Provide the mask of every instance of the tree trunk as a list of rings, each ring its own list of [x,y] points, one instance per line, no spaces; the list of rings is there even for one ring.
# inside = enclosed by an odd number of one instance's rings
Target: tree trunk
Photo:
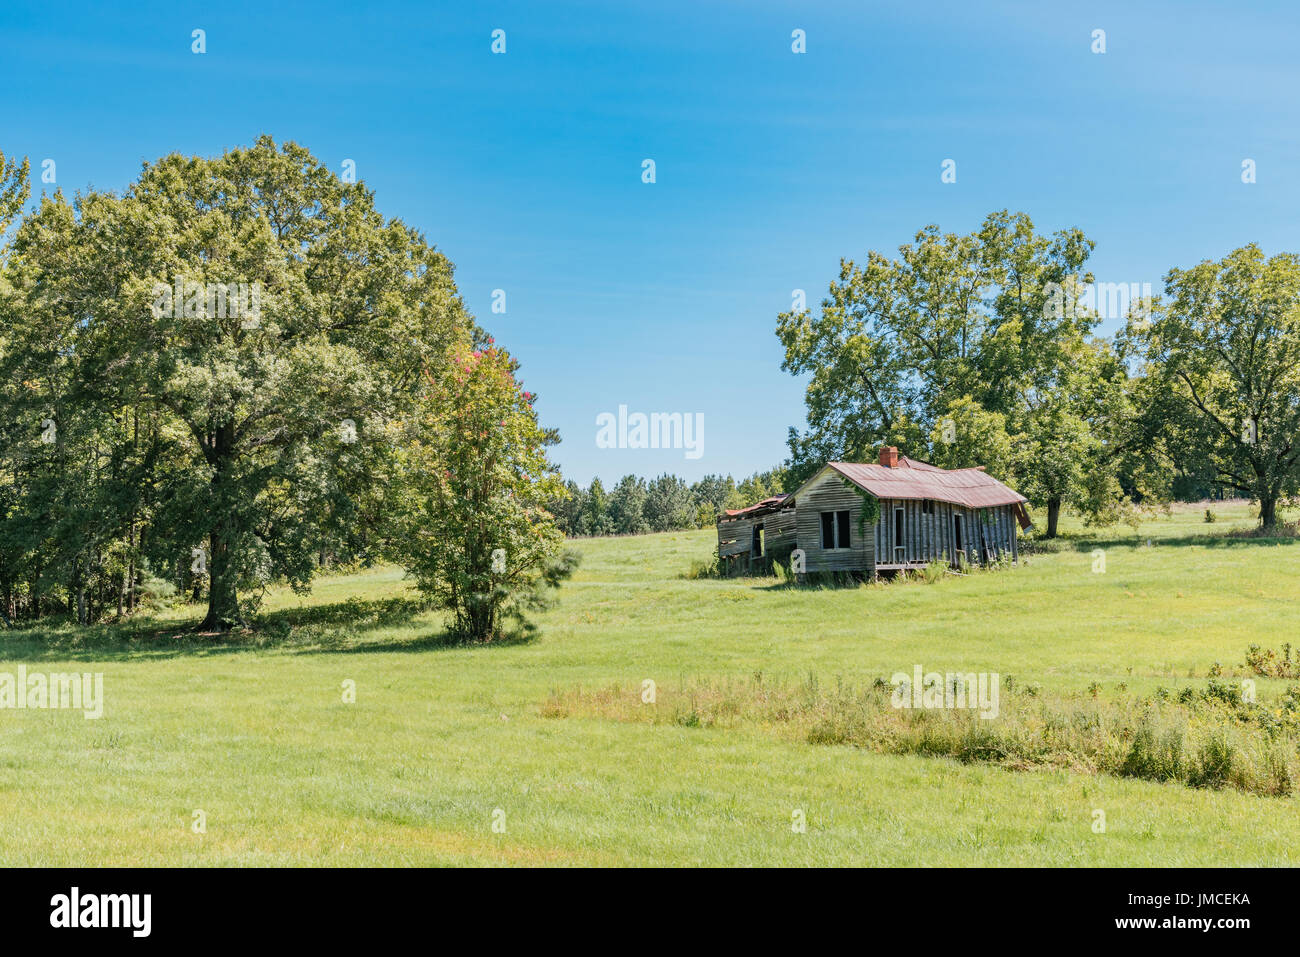
[[[210,536],[209,588],[207,613],[199,629],[206,631],[228,630],[240,619],[234,575],[234,571],[231,567],[228,547],[223,539],[221,530],[214,530]]]
[[[211,483],[212,491],[211,501],[215,510],[215,523],[209,535],[209,597],[207,613],[199,629],[205,631],[227,631],[235,624],[245,624],[239,611],[236,584],[237,570],[233,567],[229,548],[230,528],[224,506],[230,495],[225,487],[234,457],[234,426],[226,425],[217,430],[210,460],[214,467]]]
[[[1277,495],[1267,492],[1259,495],[1260,507],[1260,523],[1262,528],[1274,528],[1277,524]]]
[[[1047,506],[1047,511],[1048,515],[1047,524],[1046,538],[1053,538],[1057,537],[1060,512],[1062,503],[1059,497],[1048,499]]]

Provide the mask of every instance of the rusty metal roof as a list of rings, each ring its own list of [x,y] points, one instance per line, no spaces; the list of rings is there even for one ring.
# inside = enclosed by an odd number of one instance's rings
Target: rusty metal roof
[[[725,510],[724,515],[719,521],[723,521],[747,517],[751,515],[774,510],[789,496],[785,494],[777,494],[745,508],[733,510]]]
[[[827,465],[861,488],[878,498],[935,500],[972,508],[982,508],[1025,503],[1027,499],[978,468],[947,470],[899,455],[898,467],[891,468],[883,465],[832,462]]]

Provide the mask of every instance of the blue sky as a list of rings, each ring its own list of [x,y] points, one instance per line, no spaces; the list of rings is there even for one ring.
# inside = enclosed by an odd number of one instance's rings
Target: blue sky
[[[556,460],[577,481],[671,471],[691,479],[712,471],[744,475],[782,460],[786,428],[803,422],[802,384],[782,371],[774,320],[798,287],[816,304],[844,258],[897,247],[927,223],[962,232],[996,209],[1024,210],[1043,232],[1078,224],[1098,245],[1091,265],[1099,281],[1159,283],[1164,273],[1256,240],[1268,251],[1297,250],[1300,13],[1292,4],[1164,3],[768,3],[761,2],[455,3],[268,3],[165,3],[5,3],[0,9],[0,151],[54,161],[62,189],[122,189],[145,161],[173,151],[210,156],[266,133],[300,142],[336,170],[351,158],[383,211],[417,226],[456,263],[459,289],[480,322],[517,355],[544,421],[562,430]],[[704,415],[704,452],[597,448],[596,416],[619,408]],[[206,54],[191,53],[192,30],[206,30]],[[506,54],[491,53],[492,30],[506,30]],[[944,159],[957,162],[957,183],[939,180]],[[1106,31],[1106,54],[1091,53],[1093,29]],[[506,314],[491,313],[493,289],[506,291]],[[1257,183],[1240,182],[1245,158],[1257,163]],[[806,31],[806,54],[790,51],[795,28]],[[656,161],[656,183],[641,182],[646,158]]]

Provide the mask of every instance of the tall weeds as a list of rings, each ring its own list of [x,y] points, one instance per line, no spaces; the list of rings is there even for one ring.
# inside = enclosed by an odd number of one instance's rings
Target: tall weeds
[[[1238,688],[1212,680],[1203,688],[1184,688],[1178,695],[1162,692],[1143,698],[1123,694],[1108,700],[1083,694],[1046,699],[1033,687],[1019,687],[1009,675],[1003,682],[997,718],[985,719],[974,710],[896,708],[892,702],[893,686],[882,679],[857,687],[840,679],[825,687],[814,675],[798,682],[772,682],[757,674],[745,679],[691,680],[657,690],[655,703],[643,703],[640,688],[615,685],[600,689],[555,691],[541,709],[549,717],[583,716],[697,728],[760,728],[815,745],[845,745],[883,753],[949,758],[968,763],[990,763],[1017,770],[1058,768],[1216,789],[1229,788],[1262,795],[1291,796],[1300,766],[1300,688],[1292,688],[1268,707],[1243,700]]]

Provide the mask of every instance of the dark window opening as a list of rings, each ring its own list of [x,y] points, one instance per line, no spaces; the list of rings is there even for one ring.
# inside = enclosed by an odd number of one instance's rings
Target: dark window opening
[[[850,531],[850,512],[846,510],[820,513],[822,537],[822,548],[827,550],[840,549],[846,549],[851,547]]]
[[[758,524],[754,526],[752,534],[751,550],[753,557],[761,557],[763,554],[763,524]]]
[[[895,537],[895,547],[902,547],[904,540],[904,510],[899,508],[894,511]]]
[[[953,520],[954,545],[954,549],[957,553],[963,550],[961,517],[958,515],[954,515]]]
[[[923,500],[922,505],[922,514],[933,515],[935,512],[935,502],[928,500]]]

